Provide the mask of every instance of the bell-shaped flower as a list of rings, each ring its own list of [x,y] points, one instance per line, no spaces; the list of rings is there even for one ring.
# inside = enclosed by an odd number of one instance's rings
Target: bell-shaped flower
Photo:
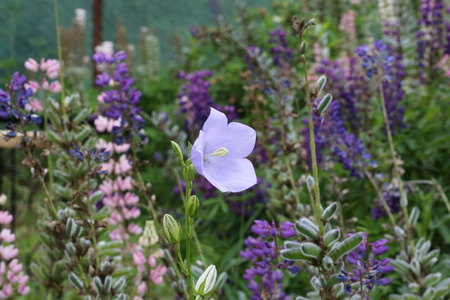
[[[249,126],[235,122],[228,123],[227,116],[211,107],[211,112],[191,150],[191,159],[196,171],[222,192],[240,192],[249,188],[257,183],[257,179],[253,165],[246,157],[251,153],[254,148],[256,140],[256,131]]]

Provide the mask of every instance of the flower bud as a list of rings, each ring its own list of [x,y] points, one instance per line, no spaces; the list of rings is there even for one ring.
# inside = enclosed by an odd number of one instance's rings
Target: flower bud
[[[308,43],[305,41],[303,41],[300,46],[300,52],[301,54],[305,54],[307,52],[308,48]]]
[[[1,194],[0,197],[0,205],[4,205],[5,204],[7,200],[7,196],[5,194]]]
[[[179,243],[181,240],[183,235],[180,226],[172,216],[168,214],[165,214],[163,218],[163,228],[166,238],[170,243],[174,245]]]
[[[323,98],[319,104],[317,110],[318,114],[320,115],[328,108],[332,101],[333,97],[330,93],[327,93]]]
[[[198,214],[199,206],[199,200],[197,196],[194,195],[190,197],[187,204],[187,208],[188,214],[191,218],[195,218]]]
[[[217,277],[217,271],[215,265],[210,265],[203,273],[198,280],[195,286],[195,290],[196,294],[203,297],[211,295],[215,288],[215,285]]]
[[[181,148],[177,142],[171,141],[172,146],[174,153],[177,157],[182,165],[184,165],[183,155],[182,152]]]
[[[311,192],[312,191],[315,184],[315,181],[313,177],[309,175],[308,176],[306,180],[307,187],[309,192]]]
[[[194,179],[195,175],[195,169],[192,163],[188,165],[184,168],[183,175],[185,180],[190,182]]]

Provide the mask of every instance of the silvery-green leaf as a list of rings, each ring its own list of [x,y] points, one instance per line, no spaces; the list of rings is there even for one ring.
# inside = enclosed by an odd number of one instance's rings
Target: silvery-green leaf
[[[324,258],[323,256],[322,262],[322,266],[323,266],[325,270],[330,271],[333,267],[333,261],[330,256],[325,256]]]
[[[334,202],[331,204],[326,208],[325,209],[322,214],[322,219],[326,221],[330,220],[337,212],[338,210],[338,206],[336,202]]]
[[[75,125],[77,125],[81,122],[89,117],[89,110],[87,108],[83,108],[73,120],[72,120]]]
[[[124,277],[121,277],[120,279],[116,281],[116,282],[113,286],[114,292],[116,293],[121,291],[125,285],[126,281]]]
[[[410,265],[406,262],[402,260],[398,259],[394,260],[391,260],[390,265],[392,265],[393,266],[395,271],[403,275],[407,275],[409,274],[411,270]]]
[[[309,174],[306,180],[307,187],[309,192],[311,192],[313,190],[315,183],[314,178],[310,175]]]
[[[419,291],[420,287],[418,283],[414,282],[410,282],[408,285],[408,287],[412,292],[417,293]]]
[[[394,294],[391,294],[389,297],[390,300],[401,300],[404,298],[400,295]]]
[[[415,273],[417,277],[420,277],[421,273],[421,268],[420,264],[417,260],[413,259],[412,260],[410,264],[411,270]]]
[[[285,244],[284,245],[286,249],[296,248],[300,248],[301,247],[301,243],[293,241],[287,241],[283,243]]]
[[[296,221],[294,225],[297,232],[298,233],[308,239],[312,240],[316,240],[317,238],[317,231],[312,227],[303,222]]]
[[[441,278],[442,274],[440,273],[432,273],[428,275],[423,279],[423,284],[426,286],[433,286],[437,284]]]
[[[316,232],[318,233],[319,229],[317,225],[309,219],[307,218],[301,218],[300,221],[300,223],[304,224],[310,227]]]
[[[114,249],[119,248],[123,245],[123,241],[121,240],[116,240],[112,241],[104,242],[99,242],[98,247],[99,250],[101,251],[110,249]]]
[[[436,249],[429,252],[423,258],[421,262],[422,264],[426,266],[430,266],[431,263],[433,259],[437,259],[439,257],[440,251],[437,249]]]
[[[92,297],[89,295],[85,295],[84,300],[92,300]]]
[[[355,295],[351,297],[350,300],[361,300],[361,296],[357,295]]]
[[[52,130],[47,130],[46,135],[47,138],[52,142],[60,146],[62,145],[62,143],[60,137],[57,133]]]
[[[309,242],[305,242],[301,244],[301,249],[305,255],[310,256],[320,261],[320,260],[322,256],[320,247],[313,243]]]
[[[333,99],[333,97],[331,93],[327,93],[322,99],[320,103],[318,104],[317,109],[318,114],[320,115],[324,112],[325,112],[327,108],[328,108],[331,103]]]
[[[91,127],[89,126],[85,126],[83,129],[76,134],[75,135],[75,141],[80,142],[86,138],[92,131]]]
[[[450,285],[450,278],[447,278],[443,280],[436,286],[436,289],[446,288],[447,288],[447,290]]]
[[[416,205],[412,210],[410,215],[409,218],[409,224],[414,227],[417,223],[420,213],[420,211],[418,207]]]
[[[334,260],[332,261],[336,261],[339,259],[344,255],[348,254],[348,252],[352,250],[358,246],[364,239],[363,233],[362,232],[358,232],[340,243],[335,245],[329,252],[328,255]]]
[[[325,246],[327,246],[329,248],[334,245],[335,242],[339,240],[340,236],[340,230],[337,228],[327,232],[324,236],[324,240]]]
[[[112,277],[109,275],[105,277],[104,284],[103,288],[105,293],[109,293],[111,289],[112,285]]]
[[[49,118],[52,124],[56,127],[61,127],[62,125],[61,121],[58,115],[52,110],[48,110],[48,114],[47,115]],[[50,104],[53,101],[49,101]]]
[[[102,294],[103,290],[103,285],[101,279],[97,276],[96,275],[93,279],[93,283],[94,287],[99,295]]]
[[[113,299],[116,300],[126,300],[126,295],[123,293],[119,294],[116,298]]]
[[[284,249],[280,251],[280,255],[285,259],[290,260],[298,260],[310,262],[314,262],[314,260],[313,258],[306,255],[301,251],[301,248],[293,248],[289,249]]]
[[[311,300],[308,298],[300,296],[298,296],[294,299],[297,300]]]
[[[436,292],[434,288],[431,287],[427,289],[423,295],[423,299],[431,299],[429,300],[435,299],[435,296]]]
[[[450,293],[450,289],[449,289],[448,285],[445,287],[434,287],[435,293],[434,299],[448,299],[444,297],[446,296]]]
[[[405,231],[401,228],[399,226],[395,226],[394,228],[394,232],[397,237],[404,237],[405,235]]]
[[[47,275],[40,266],[33,262],[30,266],[30,269],[34,275],[40,279],[44,282],[47,280]]]
[[[66,271],[66,264],[61,260],[58,261],[53,264],[52,271],[52,273],[53,277],[58,276],[58,277],[61,276],[62,273]]]
[[[97,190],[97,191],[93,193],[89,196],[89,200],[91,204],[95,203],[100,200],[104,197],[104,193],[100,190]]]
[[[66,251],[68,252],[69,256],[69,257],[73,256],[76,251],[74,244],[72,242],[68,242],[67,244],[66,242]]]
[[[68,218],[66,222],[66,235],[69,237],[73,236],[74,231],[74,227],[77,226],[74,221],[73,218]]]
[[[429,241],[425,241],[425,243],[424,241],[420,247],[420,249],[423,253],[425,255],[428,253],[431,247],[431,242]]]
[[[81,281],[75,273],[71,272],[68,277],[69,281],[75,288],[79,290],[83,290],[84,288],[82,281]]]
[[[322,286],[320,280],[316,277],[312,277],[311,280],[311,284],[315,291],[319,293],[320,293],[320,292],[322,288]]]
[[[402,299],[407,300],[422,300],[422,298],[416,295],[408,293],[409,294],[404,294],[402,297]]]
[[[75,229],[72,236],[76,238],[80,237],[83,231],[83,227],[81,226],[76,225],[71,229]]]

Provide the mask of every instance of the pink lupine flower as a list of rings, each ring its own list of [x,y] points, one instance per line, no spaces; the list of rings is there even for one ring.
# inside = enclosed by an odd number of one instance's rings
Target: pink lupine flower
[[[12,296],[13,294],[13,289],[12,284],[6,284],[8,285],[4,285],[2,289],[0,291],[0,299],[6,299]]]
[[[112,159],[109,160],[111,161],[104,163],[102,163],[102,169],[100,170],[105,171],[109,174],[111,174],[114,169],[115,163],[116,162]]]
[[[123,213],[124,217],[126,220],[138,218],[139,217],[141,212],[140,211],[138,208],[134,207],[133,207],[130,209],[123,207]]]
[[[17,256],[18,254],[18,249],[13,246],[15,245],[11,245],[4,247],[1,244],[0,249],[0,254],[1,258],[5,260],[9,260]]]
[[[127,143],[120,145],[114,144],[114,150],[118,153],[123,153],[128,152],[129,148],[130,148],[130,144],[125,144]]]
[[[44,109],[42,102],[34,98],[25,105],[25,109],[28,111],[30,111],[32,110],[36,112],[42,112]]]
[[[50,84],[49,89],[51,92],[56,94],[61,92],[62,88],[62,87],[59,81],[54,81]]]
[[[123,233],[123,230],[120,228],[116,228],[116,229],[112,231],[109,235],[109,237],[113,240],[127,240],[129,239],[129,235],[127,233]]]
[[[94,125],[96,126],[96,130],[99,132],[103,132],[107,129],[108,125],[108,118],[104,117],[100,115],[94,121]]]
[[[118,177],[115,183],[116,189],[117,190],[125,191],[133,189],[131,176],[128,176],[124,178],[120,177]]]
[[[18,290],[19,293],[24,296],[28,295],[30,292],[30,287],[29,287],[25,285],[19,285]]]
[[[29,58],[25,63],[25,68],[30,71],[35,72],[37,72],[39,68],[39,64],[32,58]]]
[[[116,225],[122,222],[123,220],[123,218],[120,213],[116,212],[117,213],[112,213],[110,217],[109,222],[112,225]]]
[[[25,83],[26,88],[32,88],[34,94],[35,93],[40,89],[40,86],[38,82],[31,80],[30,79],[26,85]]]
[[[137,292],[142,295],[145,294],[145,293],[147,289],[146,284],[145,282],[141,282],[138,286]]]
[[[134,223],[130,223],[127,228],[130,233],[137,235],[141,235],[143,230],[141,227]]]
[[[43,80],[42,78],[42,84],[41,86],[43,90],[47,90],[49,89],[49,85],[48,81],[44,78]]]
[[[156,265],[156,259],[154,255],[150,254],[148,259],[148,263],[151,267],[155,267]]]
[[[136,194],[128,192],[124,195],[125,204],[128,205],[134,205],[138,203],[139,202],[139,198]]]
[[[163,276],[166,274],[167,270],[167,269],[165,266],[159,265],[157,268],[150,271],[150,277],[153,282],[157,285],[158,285],[162,284],[163,280]]]
[[[164,255],[164,253],[162,249],[158,249],[154,254],[154,257],[157,258],[162,258]]]
[[[47,68],[47,64],[45,60],[45,59],[42,58],[40,62],[40,67],[41,71],[45,71]]]
[[[0,233],[0,239],[4,241],[5,242],[10,243],[14,242],[15,238],[15,234],[12,234],[10,229],[4,228]]]
[[[114,169],[116,175],[117,175],[128,172],[129,171],[133,168],[132,167],[128,159],[127,159],[125,154],[123,154],[119,159],[119,161],[115,164]]]
[[[13,216],[6,211],[0,211],[0,224],[10,224],[12,222],[13,218]]]
[[[103,101],[105,95],[107,95],[103,92],[97,96],[97,101],[100,103],[104,103],[104,99]]]
[[[105,151],[113,152],[113,144],[110,142],[106,142],[105,140],[101,139],[99,139],[99,140],[95,146],[97,150],[98,149],[99,150],[103,148],[105,149]]]
[[[132,254],[134,264],[137,266],[139,272],[141,272],[145,271],[145,269],[144,265],[146,261],[145,255],[138,251],[134,253],[133,252],[133,256]]]
[[[19,263],[18,259],[15,258],[9,263],[8,268],[15,273],[18,273],[22,271],[23,270],[23,266]]]
[[[54,59],[48,59],[47,62],[47,75],[50,79],[54,79],[58,77],[59,76],[60,66],[58,60]]]

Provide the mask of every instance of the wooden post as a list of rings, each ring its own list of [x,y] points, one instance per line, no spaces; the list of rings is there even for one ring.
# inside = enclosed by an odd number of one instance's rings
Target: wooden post
[[[101,44],[102,42],[102,4],[103,0],[93,0],[93,43],[92,47],[93,55],[95,52],[95,47]],[[98,72],[94,62],[93,67],[92,85],[95,86],[95,79],[98,74]]]

